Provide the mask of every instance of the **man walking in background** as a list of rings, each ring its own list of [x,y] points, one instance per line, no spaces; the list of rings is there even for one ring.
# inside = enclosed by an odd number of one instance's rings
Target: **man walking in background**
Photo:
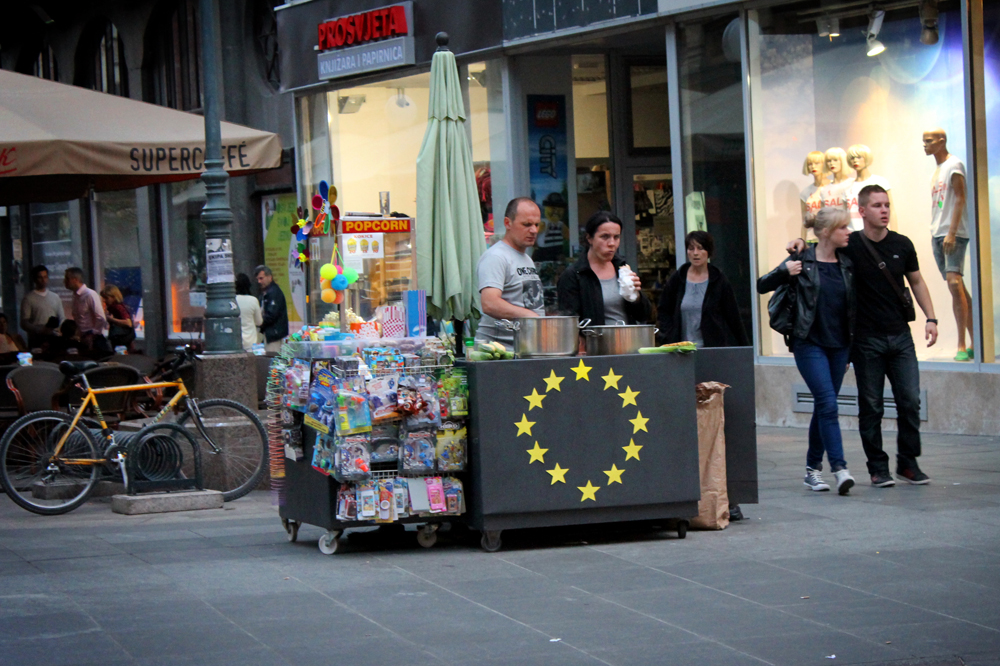
[[[265,351],[279,353],[284,337],[287,337],[289,331],[286,301],[283,293],[278,285],[274,281],[271,269],[265,265],[260,265],[255,270],[256,279],[260,288],[260,293],[259,297],[263,322],[260,327],[265,339]]]
[[[33,266],[30,274],[33,290],[26,295],[22,301],[20,313],[20,327],[27,332],[29,349],[39,348],[54,336],[65,316],[62,300],[56,293],[48,290],[49,274],[46,266],[42,265]]]
[[[851,234],[846,251],[855,268],[856,305],[856,330],[851,356],[855,371],[859,398],[859,428],[873,487],[883,488],[896,485],[890,472],[889,458],[883,449],[881,422],[884,414],[884,381],[888,377],[896,404],[898,428],[896,475],[909,483],[922,486],[931,480],[918,466],[917,457],[921,454],[919,369],[909,323],[914,317],[912,299],[916,301],[926,316],[925,337],[930,347],[938,340],[937,321],[927,286],[920,273],[916,251],[910,238],[889,230],[890,204],[886,190],[877,184],[863,187],[858,196],[858,207],[865,227]],[[798,239],[789,244],[789,251],[801,252],[805,241]],[[904,276],[912,291],[912,298],[905,289]]]

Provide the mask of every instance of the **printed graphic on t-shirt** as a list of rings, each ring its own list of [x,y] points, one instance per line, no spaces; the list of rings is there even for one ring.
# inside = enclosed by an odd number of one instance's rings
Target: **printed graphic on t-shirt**
[[[544,306],[544,300],[542,284],[536,273],[533,273],[533,277],[524,279],[522,283],[523,297],[524,307],[531,310],[536,310]],[[535,269],[518,269],[521,270],[528,270],[535,271]]]
[[[931,179],[931,197],[932,201],[931,222],[931,232],[933,237],[943,237],[947,235],[951,227],[956,204],[956,199],[952,186],[952,179],[955,174],[965,177],[965,170],[964,165],[956,156],[951,155],[937,167]],[[963,209],[959,225],[956,231],[956,236],[960,238],[968,238],[966,227],[966,213]]]
[[[850,179],[837,183],[832,183],[822,188],[821,191],[822,207],[835,207],[846,208],[849,189],[855,180]]]

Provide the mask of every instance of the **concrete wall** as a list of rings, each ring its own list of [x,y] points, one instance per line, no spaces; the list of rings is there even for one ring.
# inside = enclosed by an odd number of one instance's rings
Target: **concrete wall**
[[[995,436],[1000,430],[1000,373],[948,372],[921,369],[921,388],[927,391],[928,420],[921,423],[921,431],[931,433]],[[811,414],[793,412],[792,385],[804,383],[795,366],[785,365],[755,365],[757,426],[781,426],[808,427]],[[840,416],[841,428],[849,430],[858,430],[857,417]],[[857,386],[852,367],[845,377],[844,386]],[[887,419],[883,423],[884,430],[896,431],[896,421]]]

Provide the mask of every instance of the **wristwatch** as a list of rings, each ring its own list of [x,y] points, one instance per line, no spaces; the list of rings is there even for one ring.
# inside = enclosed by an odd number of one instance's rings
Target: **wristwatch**
[[[928,318],[927,321],[927,323],[933,323],[936,325],[938,324],[938,320],[933,318]]]

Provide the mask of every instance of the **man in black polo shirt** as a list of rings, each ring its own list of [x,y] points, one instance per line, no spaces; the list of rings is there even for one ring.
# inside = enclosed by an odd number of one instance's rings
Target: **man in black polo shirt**
[[[896,404],[898,425],[896,474],[903,480],[918,485],[929,484],[930,478],[920,470],[916,460],[921,452],[919,425],[919,370],[905,305],[899,294],[905,288],[904,275],[912,291],[912,296],[926,316],[925,337],[931,347],[937,340],[937,322],[927,286],[920,273],[916,252],[912,243],[906,236],[888,230],[890,205],[888,194],[881,186],[873,185],[862,188],[857,199],[865,229],[852,233],[846,250],[854,266],[857,309],[855,334],[851,356],[854,365],[859,397],[859,428],[873,486],[882,488],[896,485],[889,471],[889,457],[883,450],[881,423],[884,412],[883,395],[885,380],[888,376]],[[900,290],[895,289],[879,265],[883,262]],[[798,252],[805,246],[801,239],[789,245]],[[881,260],[877,263],[866,245],[865,239]]]

